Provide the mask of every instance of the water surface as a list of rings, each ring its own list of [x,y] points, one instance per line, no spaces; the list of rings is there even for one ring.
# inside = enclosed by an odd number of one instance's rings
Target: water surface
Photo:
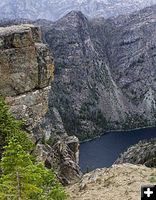
[[[97,168],[110,167],[116,160],[120,154],[121,153],[125,151],[128,147],[137,143],[141,140],[147,139],[156,138],[156,128],[148,128],[144,129],[128,131],[124,131],[118,132],[118,131],[107,133],[109,134],[102,135],[102,136],[91,141],[85,142],[80,145],[80,166],[83,172],[87,171],[88,170],[92,170]]]

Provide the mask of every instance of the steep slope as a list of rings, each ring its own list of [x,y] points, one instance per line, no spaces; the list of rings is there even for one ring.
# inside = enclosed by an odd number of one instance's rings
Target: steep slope
[[[152,139],[148,141],[140,141],[139,143],[128,148],[128,150],[122,154],[120,156],[115,163],[116,164],[126,163],[139,164],[144,164],[148,167],[156,167],[156,139]]]
[[[94,44],[94,40],[96,36],[91,24],[81,12],[71,12],[64,18],[55,23],[51,26],[50,30],[45,33],[45,38],[54,53],[56,69],[55,72],[55,79],[53,84],[49,101],[50,112],[52,113],[54,108],[57,110],[61,117],[65,128],[68,134],[73,134],[77,135],[82,139],[92,137],[105,130],[111,128],[111,122],[117,121],[120,122],[125,118],[125,112],[128,112],[128,105],[120,90],[117,86],[112,77],[108,66],[107,65],[105,57],[101,58]]]
[[[26,125],[28,130],[32,131],[34,127],[41,123],[42,120],[47,111],[48,105],[48,94],[51,88],[50,84],[53,78],[53,74],[54,68],[53,59],[47,45],[43,44],[41,40],[41,32],[39,28],[32,25],[22,25],[18,26],[13,26],[5,28],[0,28],[0,59],[0,95],[4,96],[11,107],[11,110],[17,118],[25,120]]]
[[[154,121],[156,110],[156,53],[155,55],[156,47],[156,31],[155,27],[156,21],[156,6],[152,7],[133,14],[127,17],[118,18],[111,22],[105,25],[109,27],[106,31],[108,42],[107,46],[108,58],[110,65],[111,71],[115,81],[127,98],[132,102],[135,109],[137,113],[143,114],[152,121],[152,118]]]
[[[156,3],[156,1],[154,0],[149,0],[147,1],[141,0],[106,0],[54,0],[44,1],[46,0],[40,0],[36,1],[30,0],[4,0],[0,2],[0,8],[1,12],[0,14],[0,18],[9,18],[13,19],[17,18],[36,19],[46,19],[54,21],[62,17],[69,12],[73,10],[79,10],[89,17],[102,16],[106,18],[113,16],[117,16],[117,15],[130,13],[134,11],[153,4]]]
[[[139,166],[128,164],[125,164],[121,165],[114,165],[112,168],[98,169],[94,171],[84,175],[80,182],[74,185],[67,188],[67,192],[68,190],[70,194],[70,200],[105,200],[103,199],[112,200],[139,200],[141,195],[141,185],[151,185],[155,183],[156,181],[156,168],[151,168],[151,169],[144,166]]]
[[[155,29],[156,17],[155,13],[156,6],[140,11],[128,16],[105,20],[100,18],[88,21],[81,12],[71,12],[63,18],[58,21],[47,26],[41,23],[45,39],[54,53],[55,62],[56,66],[54,83],[51,92],[50,102],[49,104],[51,114],[54,108],[61,118],[67,133],[77,135],[82,139],[95,136],[107,130],[114,129],[126,129],[154,125],[156,116],[155,95],[156,86],[155,81],[156,74],[155,67]]]

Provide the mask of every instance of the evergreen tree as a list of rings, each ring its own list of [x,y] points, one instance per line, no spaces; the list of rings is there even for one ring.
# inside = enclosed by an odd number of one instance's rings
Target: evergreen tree
[[[33,143],[32,142],[29,138],[27,133],[26,132],[22,130],[24,124],[23,123],[21,120],[16,120],[9,111],[8,107],[5,103],[2,97],[0,97],[0,142],[1,140],[0,148],[0,156],[3,148],[3,146],[4,146],[8,143],[9,139],[13,137],[17,139],[17,141],[19,141],[23,148],[25,150],[30,152],[31,151],[33,147]]]
[[[9,110],[3,99],[0,96],[0,158],[3,151],[0,167],[0,199],[3,200],[63,200],[67,199],[67,195],[57,180],[55,174],[47,169],[41,164],[34,163],[35,159],[28,153],[35,147],[28,136],[27,132],[23,131],[23,122],[15,119],[9,111]]]
[[[7,147],[6,145],[3,155],[1,163],[2,173],[0,180],[0,199],[3,200],[63,200],[67,198],[67,194],[64,191],[62,187],[58,182],[54,174],[43,166],[42,164],[33,164],[30,155],[24,151],[22,147],[16,139],[11,139]]]

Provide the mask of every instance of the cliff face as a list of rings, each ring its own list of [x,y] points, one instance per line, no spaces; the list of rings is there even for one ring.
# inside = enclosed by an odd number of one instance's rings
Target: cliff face
[[[19,119],[23,119],[25,122],[28,130],[32,131],[33,128],[39,124],[42,120],[47,111],[48,105],[48,94],[51,87],[50,84],[53,78],[53,74],[54,68],[52,57],[50,52],[47,46],[41,42],[41,34],[40,29],[31,25],[22,25],[20,26],[15,26],[3,28],[0,29],[0,94],[6,97],[6,101],[8,102],[11,107],[11,110],[15,117]]]
[[[51,92],[49,104],[50,116],[55,112],[59,118],[57,120],[63,124],[65,129],[59,129],[60,133],[65,131],[69,134],[74,134],[78,136],[82,139],[95,136],[107,130],[114,129],[126,129],[154,125],[156,120],[156,95],[155,78],[156,74],[155,67],[155,50],[156,36],[155,38],[156,7],[154,6],[128,16],[124,16],[112,19],[105,20],[100,18],[89,21],[81,12],[72,12],[67,15],[55,23],[46,23],[43,21],[36,22],[41,24],[45,39],[50,46],[54,54],[56,70],[55,71],[55,78]],[[56,120],[55,128],[59,124]]]
[[[35,152],[39,160],[42,160],[48,168],[54,168],[57,172],[59,177],[64,184],[69,183],[77,178],[79,178],[80,174],[78,163],[79,146],[79,142],[77,138],[64,135],[64,138],[57,138],[55,142],[54,134],[51,138],[51,133],[49,133],[47,128],[48,124],[53,123],[53,119],[44,126],[44,122],[47,122],[46,117],[48,110],[48,102],[51,85],[54,75],[54,69],[53,58],[47,45],[43,44],[41,38],[41,33],[40,28],[26,24],[24,25],[13,26],[2,28],[0,28],[0,93],[6,100],[10,107],[10,110],[17,119],[22,119],[25,123],[25,127],[31,134],[36,144],[36,148]]]
[[[81,12],[72,12],[56,22],[52,22],[44,20],[39,20],[33,23],[41,25],[44,39],[49,45],[54,55],[55,63],[55,79],[52,85],[49,100],[49,109],[40,129],[44,128],[47,139],[55,135],[77,135],[81,140],[98,135],[108,130],[117,129],[128,129],[155,125],[156,121],[156,97],[155,78],[156,74],[155,67],[155,44],[156,40],[155,36],[156,6],[153,6],[130,15],[110,19],[96,18],[92,20],[88,20]],[[1,24],[3,25],[22,22],[14,20],[12,21],[2,21]]]
[[[127,17],[117,18],[110,22],[111,20],[105,24],[110,27],[106,31],[106,33],[108,40],[107,48],[109,64],[115,81],[126,97],[132,104],[134,110],[139,114],[140,114],[151,121],[155,121],[156,105],[156,61],[156,53],[155,55],[156,47],[156,32],[155,28],[156,18],[156,6],[151,7],[134,14]]]
[[[55,79],[53,84],[49,101],[49,109],[52,114],[55,108],[58,112],[63,122],[65,129],[68,134],[74,134],[81,137],[83,139],[92,136],[110,128],[113,121],[121,122],[125,116],[125,112],[128,111],[128,105],[120,89],[113,80],[111,73],[106,61],[106,54],[101,58],[94,44],[94,42],[96,35],[91,23],[79,12],[72,12],[54,24],[49,31],[45,33],[45,38],[54,53],[56,69],[55,74]],[[103,42],[106,42],[105,37]]]

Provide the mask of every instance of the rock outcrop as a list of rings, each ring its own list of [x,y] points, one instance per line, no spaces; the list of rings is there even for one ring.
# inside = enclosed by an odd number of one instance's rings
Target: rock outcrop
[[[31,132],[43,119],[47,111],[48,107],[48,94],[51,87],[51,81],[53,80],[53,76],[54,66],[52,57],[50,52],[47,46],[41,42],[41,33],[40,29],[32,25],[22,25],[18,26],[13,26],[4,28],[0,28],[0,90],[0,94],[6,98],[6,100],[11,107],[10,109],[16,118],[24,120],[27,128]]]
[[[80,182],[67,188],[67,190],[70,194],[70,200],[106,200],[104,199],[111,200],[139,200],[141,192],[140,193],[141,185],[153,185],[156,181],[156,168],[148,168],[144,166],[138,165],[126,164],[122,164],[124,165],[115,165],[111,168],[98,169],[94,171],[84,175]]]
[[[52,143],[51,142],[45,145],[46,144],[38,144],[36,150],[36,155],[38,156],[38,160],[40,160],[44,162],[46,167],[49,168],[53,168],[57,174],[58,177],[60,181],[63,185],[68,185],[72,184],[76,182],[81,178],[82,174],[80,170],[79,163],[79,141],[77,137],[73,136],[68,137],[66,136],[67,137],[62,137],[62,138]],[[54,141],[57,138],[53,138]]]
[[[68,184],[78,179],[81,175],[78,164],[79,148],[79,140],[73,136],[69,137],[65,134],[60,136],[57,133],[52,135],[46,126],[53,124],[53,119],[58,118],[55,110],[51,120],[51,121],[46,120],[48,113],[48,104],[49,94],[51,87],[51,83],[54,77],[54,67],[53,58],[48,46],[42,43],[40,28],[34,26],[29,24],[14,26],[0,28],[0,93],[6,100],[10,107],[10,110],[17,119],[22,119],[25,123],[25,128],[31,135],[36,145],[36,149],[35,152],[38,157],[38,159],[43,161],[47,167],[55,169],[62,183]]]
[[[115,163],[116,164],[129,163],[136,164],[140,164],[145,165],[149,167],[156,167],[156,139],[152,139],[148,141],[141,141],[137,144],[132,146],[126,151],[122,154],[120,156]]]

